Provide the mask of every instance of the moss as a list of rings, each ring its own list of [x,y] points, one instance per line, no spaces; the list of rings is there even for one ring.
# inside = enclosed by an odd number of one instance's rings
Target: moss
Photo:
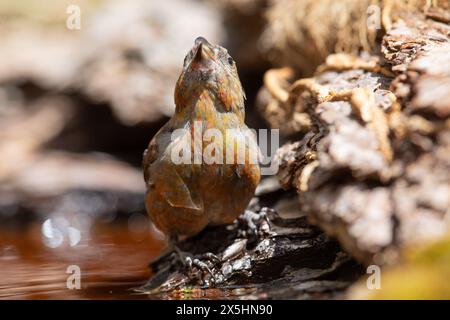
[[[396,266],[384,269],[381,274],[381,290],[368,290],[366,287],[366,278],[362,279],[358,284],[349,291],[350,298],[363,299],[450,299],[450,237],[441,240],[417,247],[405,250],[404,255],[404,262]]]

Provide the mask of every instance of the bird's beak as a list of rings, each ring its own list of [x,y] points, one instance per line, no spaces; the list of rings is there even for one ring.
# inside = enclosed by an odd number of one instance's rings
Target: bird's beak
[[[214,55],[213,51],[212,46],[206,39],[202,37],[198,37],[197,39],[196,37],[195,43],[196,47],[194,57],[192,61],[192,62],[197,63],[201,63],[208,60],[213,59],[214,59]]]

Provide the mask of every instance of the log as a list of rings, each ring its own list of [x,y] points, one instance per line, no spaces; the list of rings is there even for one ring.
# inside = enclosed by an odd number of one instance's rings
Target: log
[[[310,222],[318,226],[330,236],[335,237],[349,254],[364,264],[389,264],[398,262],[403,248],[441,237],[447,233],[450,223],[448,211],[450,207],[450,111],[449,81],[450,77],[450,28],[446,11],[436,9],[426,12],[404,11],[402,19],[396,19],[383,37],[379,55],[360,55],[336,54],[328,56],[325,63],[317,69],[314,77],[292,81],[293,70],[280,69],[268,71],[265,78],[265,85],[259,96],[259,109],[273,128],[284,122],[282,133],[292,141],[279,149],[280,170],[278,175],[283,188],[293,188],[299,193],[301,210],[306,213]]]
[[[181,265],[174,254],[168,254],[150,264],[155,274],[146,285],[135,290],[152,298],[181,298],[185,297],[204,298],[211,294],[216,298],[263,299],[287,299],[298,298],[305,299],[342,297],[345,289],[355,281],[362,273],[362,267],[341,250],[338,243],[316,228],[307,223],[304,213],[298,210],[296,193],[284,193],[277,182],[270,178],[262,182],[257,192],[258,196],[252,200],[249,210],[231,226],[209,227],[197,236],[180,244],[180,250],[198,257],[207,252],[217,255],[219,262],[198,258],[207,265],[214,277],[208,272],[197,267],[187,269]],[[248,231],[248,216],[257,227],[257,234]],[[261,207],[264,203],[270,203],[273,208]]]

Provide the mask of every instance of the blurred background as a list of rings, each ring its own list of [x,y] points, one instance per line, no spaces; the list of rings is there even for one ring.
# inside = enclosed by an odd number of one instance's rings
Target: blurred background
[[[283,139],[298,139],[310,130],[309,116],[295,104],[297,114],[286,112],[288,81],[314,75],[316,69],[332,53],[380,55],[382,33],[392,27],[389,18],[397,13],[388,3],[407,4],[418,9],[432,2],[443,10],[428,12],[427,19],[431,17],[443,25],[432,30],[449,30],[449,1],[363,0],[0,0],[0,298],[140,298],[131,294],[129,288],[143,283],[151,276],[147,262],[161,252],[165,245],[163,236],[149,222],[142,202],[146,191],[141,170],[142,154],[151,138],[174,112],[173,92],[185,56],[198,35],[227,48],[236,63],[247,96],[247,123],[251,128],[281,127]],[[421,232],[440,235],[446,230],[442,221],[448,220],[450,187],[448,179],[448,115],[450,114],[449,89],[450,70],[432,87],[441,89],[423,99],[412,100],[418,104],[437,106],[434,113],[419,107],[405,112],[408,115],[416,113],[424,118],[415,124],[418,131],[405,143],[391,135],[395,160],[392,168],[392,182],[404,174],[402,163],[408,164],[423,154],[429,156],[413,178],[399,181],[400,191],[412,186],[397,198],[404,204],[403,216],[388,216],[380,224],[389,223],[388,228],[407,225],[404,239]],[[332,196],[345,182],[361,182],[355,194],[362,195],[354,209],[346,207],[342,215],[381,203],[377,194],[369,204],[370,194],[359,191],[377,186],[390,188],[382,170],[361,175],[365,171],[348,163],[341,164],[350,174],[342,181],[342,170],[336,175]],[[322,84],[331,81],[338,88],[361,81],[361,86],[381,83],[381,69],[364,69],[368,64],[353,61],[340,69],[337,67],[318,80]],[[378,232],[358,231],[355,237],[372,236],[376,249],[365,243],[361,251],[371,257],[376,250],[396,247],[403,239],[390,239],[387,245]],[[383,28],[367,28],[367,9],[372,3],[384,4]],[[83,276],[82,290],[66,290],[67,266],[79,265]],[[436,32],[423,41],[425,32],[407,33],[411,40],[421,36],[422,44],[429,40],[443,43],[449,39]],[[387,92],[394,75],[390,71],[383,75],[381,88]],[[265,76],[266,70],[290,65],[291,70]],[[396,71],[404,72],[399,61],[406,55],[392,55],[391,65],[400,65]],[[363,70],[346,76],[342,81],[338,72],[346,68]],[[419,217],[409,224],[403,224],[403,217]],[[448,64],[448,47],[439,65]],[[406,101],[412,97],[398,91],[394,93]],[[425,189],[437,196],[420,198]],[[372,212],[364,229],[374,225]],[[442,145],[442,149],[433,149],[433,143]],[[284,90],[268,90],[265,87],[278,87]],[[347,194],[349,199],[356,199],[353,193]],[[396,30],[400,35],[407,27]]]

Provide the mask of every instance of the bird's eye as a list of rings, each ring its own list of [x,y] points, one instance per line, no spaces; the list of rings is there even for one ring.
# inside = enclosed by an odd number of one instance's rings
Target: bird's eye
[[[228,58],[228,63],[231,65],[235,64],[234,63],[234,61],[232,57],[230,55]]]

